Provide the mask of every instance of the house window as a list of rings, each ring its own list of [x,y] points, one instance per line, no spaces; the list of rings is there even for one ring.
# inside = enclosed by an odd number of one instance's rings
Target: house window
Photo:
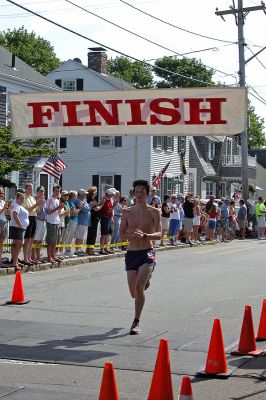
[[[64,80],[63,83],[63,91],[76,91],[76,80]]]
[[[232,138],[227,138],[226,141],[226,147],[225,164],[227,165],[231,165],[233,162],[233,153]]]
[[[67,138],[65,137],[61,137],[59,143],[60,149],[66,149],[67,147]]]
[[[109,175],[101,175],[100,174],[99,179],[100,197],[103,197],[105,194],[107,189],[113,187],[114,185],[113,180],[113,176]]]
[[[178,136],[178,152],[181,153],[185,154],[186,152],[186,136]]]
[[[215,157],[215,143],[213,142],[209,142],[208,145],[208,158],[209,160],[213,160]]]
[[[122,147],[122,136],[94,136],[93,139],[93,147],[109,148],[118,147]]]
[[[211,196],[209,195],[214,195],[214,182],[208,181],[205,182],[206,186],[206,197]]]
[[[161,136],[153,136],[153,148],[159,149],[163,149],[163,137]]]
[[[100,136],[100,147],[114,147],[114,137],[112,136]]]
[[[165,136],[163,137],[164,141],[164,150],[171,151],[173,151],[173,137],[171,136]]]

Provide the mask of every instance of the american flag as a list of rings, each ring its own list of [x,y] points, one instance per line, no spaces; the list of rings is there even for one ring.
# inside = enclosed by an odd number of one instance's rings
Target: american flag
[[[171,159],[163,168],[160,172],[159,175],[154,178],[152,184],[156,189],[158,189],[160,185],[160,183],[165,173],[168,168],[171,161]]]
[[[46,172],[50,175],[51,175],[58,180],[60,179],[61,175],[61,171],[66,168],[67,168],[67,164],[58,156],[56,155],[49,157],[47,161],[44,166],[43,165],[42,171]]]

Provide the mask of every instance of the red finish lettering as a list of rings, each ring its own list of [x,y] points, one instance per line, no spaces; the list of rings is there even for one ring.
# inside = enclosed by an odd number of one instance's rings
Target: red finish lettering
[[[102,122],[96,120],[96,112],[104,119],[108,126],[109,125],[119,125],[118,108],[118,104],[122,104],[122,100],[106,100],[105,103],[111,105],[111,108],[112,112],[110,113],[104,106],[101,101],[95,100],[87,100],[89,101],[84,101],[83,103],[89,106],[89,111],[90,121],[85,124],[87,126],[91,126],[102,125]]]
[[[226,120],[222,120],[221,115],[221,103],[228,100],[225,98],[205,98],[207,99],[199,98],[188,98],[183,101],[189,103],[190,113],[189,111],[190,120],[185,121],[185,124],[193,125],[212,124],[226,124],[227,122]],[[210,119],[205,122],[200,119],[201,113],[210,113]],[[210,102],[210,108],[200,108],[200,103],[205,102],[203,101]]]
[[[131,121],[129,121],[128,120],[127,125],[147,125],[147,121],[143,121],[142,119],[142,115],[141,104],[143,104],[145,103],[145,99],[133,99],[131,100],[125,100],[126,105],[127,104],[130,104],[131,112],[131,117],[132,117]]]
[[[65,106],[66,106],[68,121],[63,123],[63,126],[83,126],[83,124],[82,122],[78,122],[77,117],[77,113],[76,106],[81,104],[81,102],[77,101],[68,101],[60,103]]]
[[[52,109],[55,113],[59,111],[59,102],[37,102],[35,103],[27,103],[27,106],[33,107],[32,108],[33,123],[29,124],[29,128],[31,128],[48,127],[48,123],[43,123],[43,119],[45,116],[48,120],[52,120],[53,116],[52,113]],[[43,109],[43,107],[49,107],[45,112]]]
[[[171,119],[166,121],[162,120],[157,117],[157,115],[151,115],[150,117],[150,121],[151,125],[159,124],[162,125],[174,125],[179,123],[181,119],[181,115],[180,113],[176,108],[179,108],[179,99],[159,98],[158,99],[154,99],[150,104],[150,108],[155,114],[159,114],[164,115],[171,117]],[[173,105],[175,108],[169,108],[160,106],[161,101],[162,102],[167,102]]]

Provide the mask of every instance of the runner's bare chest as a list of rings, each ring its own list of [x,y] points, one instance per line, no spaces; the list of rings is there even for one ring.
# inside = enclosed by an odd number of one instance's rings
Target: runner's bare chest
[[[154,211],[151,207],[150,209],[140,210],[131,210],[128,216],[128,231],[133,232],[137,229],[139,229],[146,233],[152,233],[154,229]]]

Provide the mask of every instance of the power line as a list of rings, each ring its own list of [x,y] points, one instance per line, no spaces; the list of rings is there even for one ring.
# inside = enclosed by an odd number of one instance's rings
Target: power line
[[[184,54],[175,51],[154,41],[147,38],[115,23],[83,7],[75,3],[70,0],[64,0],[68,3],[80,9],[85,12],[90,14],[114,26],[131,34],[148,42],[158,47],[163,48],[163,49],[171,52],[179,56],[188,59],[190,59],[184,55],[189,54],[213,49],[215,48],[210,48],[202,50],[199,50],[187,53],[182,53]],[[219,72],[224,73],[224,72],[217,69],[214,70]],[[213,68],[205,64],[206,67],[213,69],[215,68]],[[229,44],[232,45],[232,43]]]
[[[69,0],[65,0],[65,2],[69,3],[85,12],[90,14],[112,25],[129,33],[146,41],[159,47],[163,48],[163,49],[171,52],[177,54],[175,55],[181,56],[181,53],[179,53],[166,47],[159,44],[134,32],[115,23],[81,6]]]
[[[52,14],[56,14],[61,13],[59,14],[65,13],[63,14],[72,12],[73,13],[74,8],[67,10],[66,9],[62,9],[46,10],[40,11],[45,15]],[[21,18],[30,17],[29,13],[16,13],[14,14],[9,14],[1,15],[1,19],[17,18],[19,17]]]
[[[266,70],[266,67],[256,55],[255,57],[262,67]],[[255,53],[251,50],[249,46],[247,46],[248,50],[254,55],[257,54]]]
[[[123,52],[117,50],[111,47],[99,42],[92,39],[60,24],[46,17],[15,2],[11,0],[5,0],[8,2],[15,5],[20,8],[23,9],[40,18],[69,32],[82,38],[90,41],[100,46],[108,49],[123,56],[134,60],[150,67],[155,68],[153,65],[137,58],[129,55]],[[174,76],[174,75],[182,77],[186,79],[193,80],[191,81],[202,83],[209,86],[218,86],[207,82],[191,77],[156,66],[156,69],[158,69],[171,74]]]
[[[123,0],[120,0],[121,2],[134,9],[148,16],[165,24],[180,30],[191,34],[194,35],[212,40],[218,41],[220,42],[233,44],[237,44],[237,42],[228,41],[212,37],[200,34],[180,27],[164,20],[148,13],[130,4]]]
[[[258,97],[262,103],[266,104],[266,99],[263,98],[252,86],[248,86],[248,89],[250,89],[254,91],[254,92]]]
[[[259,101],[263,104],[266,105],[266,101],[264,102],[259,98],[255,95],[253,93],[249,92],[249,94]]]

